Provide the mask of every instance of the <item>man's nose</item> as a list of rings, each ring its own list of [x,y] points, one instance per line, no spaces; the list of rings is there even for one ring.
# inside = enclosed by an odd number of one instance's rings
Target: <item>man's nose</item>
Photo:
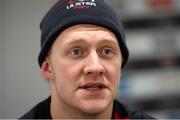
[[[102,59],[98,56],[97,52],[93,51],[95,52],[90,53],[87,57],[85,63],[84,71],[86,75],[103,75],[105,73],[105,69],[103,65],[103,64],[100,59]]]

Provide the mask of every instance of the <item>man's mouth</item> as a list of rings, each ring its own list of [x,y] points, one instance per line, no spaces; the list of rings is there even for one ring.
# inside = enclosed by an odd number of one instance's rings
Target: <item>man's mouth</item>
[[[87,90],[92,91],[101,90],[105,88],[107,88],[105,84],[101,83],[87,83],[82,85],[78,88]]]

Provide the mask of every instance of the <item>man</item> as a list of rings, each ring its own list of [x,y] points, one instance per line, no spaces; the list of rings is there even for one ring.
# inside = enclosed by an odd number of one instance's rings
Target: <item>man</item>
[[[128,50],[125,41],[125,37],[123,29],[119,19],[115,12],[102,0],[59,0],[48,12],[43,19],[40,26],[42,34],[41,35],[41,50],[39,56],[39,64],[41,68],[42,76],[49,81],[51,92],[51,96],[37,105],[29,112],[25,114],[22,118],[28,118],[35,119],[39,118],[43,119],[80,118],[84,118],[124,119],[139,118],[141,119],[146,118],[151,118],[150,116],[140,112],[131,111],[128,109],[115,99],[118,91],[118,87],[120,82],[121,70],[128,60]]]

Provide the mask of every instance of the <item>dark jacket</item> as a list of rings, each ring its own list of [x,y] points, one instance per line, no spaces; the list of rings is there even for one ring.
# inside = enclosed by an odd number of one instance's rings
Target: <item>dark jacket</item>
[[[113,110],[112,119],[154,119],[154,118],[150,116],[145,113],[141,112],[133,111],[130,110],[119,102],[120,101],[115,100],[113,104]],[[37,105],[24,115],[19,119],[50,119],[52,118],[50,112],[50,105],[51,97],[50,97],[45,100],[41,102]]]

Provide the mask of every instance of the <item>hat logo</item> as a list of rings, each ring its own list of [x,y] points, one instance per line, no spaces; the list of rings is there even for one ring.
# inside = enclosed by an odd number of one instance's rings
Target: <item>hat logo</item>
[[[67,5],[68,3],[67,8],[68,9],[73,9],[71,8],[76,9],[80,9],[87,8],[96,7],[96,0],[67,0]]]

